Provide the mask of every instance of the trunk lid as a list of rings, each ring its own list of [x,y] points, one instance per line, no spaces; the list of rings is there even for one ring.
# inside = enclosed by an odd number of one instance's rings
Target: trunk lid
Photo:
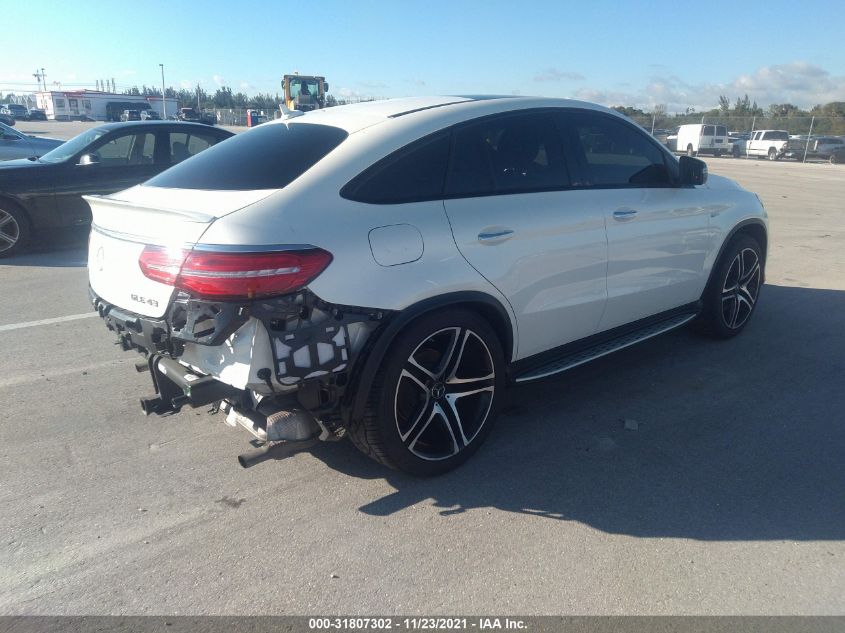
[[[159,318],[164,316],[174,293],[174,287],[148,278],[143,274],[139,265],[139,258],[147,244],[189,250],[216,219],[256,202],[272,194],[274,190],[244,191],[213,191],[166,189],[140,185],[109,196],[85,196],[93,215],[88,258],[89,282],[94,292],[104,300],[126,310],[145,316]]]

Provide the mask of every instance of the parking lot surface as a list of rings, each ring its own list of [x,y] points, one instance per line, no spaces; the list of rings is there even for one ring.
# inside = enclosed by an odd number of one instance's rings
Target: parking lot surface
[[[712,342],[682,329],[543,382],[515,388],[490,440],[466,466],[438,479],[417,480],[383,469],[345,442],[319,445],[313,451],[241,470],[234,457],[248,446],[248,436],[201,409],[166,418],[143,418],[137,398],[152,391],[149,375],[133,371],[138,355],[121,351],[87,304],[84,237],[43,246],[36,252],[0,262],[0,458],[0,614],[422,614],[445,613],[596,614],[845,614],[845,335],[845,170],[838,166],[708,158],[711,172],[735,178],[763,199],[771,219],[769,266],[758,312],[744,333],[732,342]]]

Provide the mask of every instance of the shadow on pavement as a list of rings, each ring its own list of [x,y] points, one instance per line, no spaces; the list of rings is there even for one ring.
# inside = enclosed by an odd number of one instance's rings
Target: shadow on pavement
[[[19,255],[0,259],[0,266],[32,266],[55,267],[85,267],[87,263],[87,251],[88,227],[73,227],[75,228],[35,235],[27,246],[25,251]]]
[[[359,478],[385,478],[397,491],[360,507],[363,513],[384,517],[430,499],[443,516],[485,508],[579,522],[609,533],[646,537],[674,537],[707,540],[831,540],[845,537],[845,338],[845,291],[766,285],[758,312],[741,337],[725,342],[707,340],[683,329],[599,360],[547,381],[511,389],[508,403],[486,445],[463,467],[438,479],[418,480],[387,470],[362,456],[348,442],[320,445],[313,454],[333,468]],[[637,420],[637,430],[624,429],[625,420]]]

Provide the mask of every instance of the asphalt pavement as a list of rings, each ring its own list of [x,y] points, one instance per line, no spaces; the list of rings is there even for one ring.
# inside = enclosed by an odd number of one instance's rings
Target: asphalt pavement
[[[714,158],[709,167],[759,193],[770,213],[772,230],[767,284],[753,320],[740,338],[716,343],[682,329],[542,382],[514,388],[489,442],[463,468],[437,479],[419,480],[386,470],[357,452],[349,442],[318,445],[313,451],[242,470],[234,458],[248,446],[249,436],[201,409],[166,418],[144,418],[137,400],[152,391],[149,375],[134,372],[135,353],[122,352],[87,304],[84,234],[41,245],[36,252],[0,262],[0,614],[710,614],[845,614],[845,234],[845,168]]]

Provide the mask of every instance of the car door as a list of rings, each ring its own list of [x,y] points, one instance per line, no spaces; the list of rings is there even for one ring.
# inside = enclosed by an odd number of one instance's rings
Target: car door
[[[701,203],[701,192],[692,187],[676,186],[677,164],[647,133],[620,117],[595,111],[574,111],[561,116],[565,142],[573,151],[580,172],[577,177],[584,187],[578,193],[578,208],[602,216],[607,226],[608,255],[607,276],[607,303],[599,325],[600,332],[611,329],[696,301],[700,297],[705,281],[705,260],[713,246],[708,207]]]
[[[747,149],[747,155],[759,155],[762,145],[762,140],[763,131],[757,131],[752,134],[751,138],[748,142]]]
[[[606,302],[607,243],[602,210],[577,205],[577,192],[570,191],[571,181],[554,116],[547,111],[532,111],[484,118],[455,128],[446,185],[445,207],[457,246],[467,261],[508,299],[518,323],[518,358],[523,358],[595,333]]]
[[[121,128],[100,138],[67,162],[56,176],[55,190],[56,194],[56,206],[64,224],[80,224],[90,222],[90,210],[87,203],[82,199],[83,195],[114,193],[138,184],[150,178],[159,171],[155,158],[156,135],[154,129],[134,126],[128,128]],[[89,156],[92,160],[83,160],[82,156]]]

